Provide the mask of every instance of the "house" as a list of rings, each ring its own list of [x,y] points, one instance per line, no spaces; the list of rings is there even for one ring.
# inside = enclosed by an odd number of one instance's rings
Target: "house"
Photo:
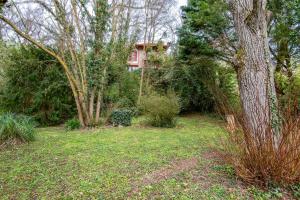
[[[129,71],[133,71],[140,68],[144,67],[147,61],[147,54],[145,50],[146,48],[148,53],[150,49],[150,51],[158,51],[159,43],[145,43],[147,44],[141,43],[136,43],[134,48],[128,60],[128,63]],[[166,52],[168,50],[169,46],[169,44],[162,44],[163,50]]]

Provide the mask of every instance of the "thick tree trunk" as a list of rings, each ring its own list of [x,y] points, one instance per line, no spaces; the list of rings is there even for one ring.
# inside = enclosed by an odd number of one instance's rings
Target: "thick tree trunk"
[[[277,130],[276,126],[278,121],[277,104],[274,81],[274,69],[270,61],[269,50],[267,35],[267,27],[266,6],[267,0],[231,0],[231,6],[233,13],[235,27],[239,42],[239,49],[236,58],[237,58],[239,87],[246,128],[253,134],[265,138],[269,128],[271,127]]]
[[[85,99],[86,99],[88,98],[84,96],[82,92],[78,92],[79,94],[79,100],[82,111],[84,115],[85,126],[86,125],[90,125],[91,123],[90,117],[89,114],[87,107],[87,103]]]
[[[78,118],[80,122],[81,127],[85,127],[86,125],[84,119],[82,110],[79,102],[78,98],[75,98],[76,106],[78,114]]]
[[[73,95],[75,100],[78,116],[79,122],[80,120],[80,125],[83,127],[87,126],[86,125],[84,119],[84,117],[80,103],[77,91],[74,84],[70,79],[69,76],[67,76],[70,84]]]

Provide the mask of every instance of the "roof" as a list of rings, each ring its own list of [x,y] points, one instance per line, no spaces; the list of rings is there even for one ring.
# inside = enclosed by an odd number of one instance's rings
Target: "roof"
[[[135,47],[145,47],[143,46],[152,47],[157,47],[158,45],[158,43],[147,43],[139,42],[135,44]],[[163,43],[163,47],[166,49],[168,49],[170,45],[169,43]]]

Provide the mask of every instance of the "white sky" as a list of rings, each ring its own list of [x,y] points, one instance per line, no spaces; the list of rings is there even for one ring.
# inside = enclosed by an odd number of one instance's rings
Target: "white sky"
[[[179,8],[181,6],[187,5],[187,0],[178,0],[178,4]]]

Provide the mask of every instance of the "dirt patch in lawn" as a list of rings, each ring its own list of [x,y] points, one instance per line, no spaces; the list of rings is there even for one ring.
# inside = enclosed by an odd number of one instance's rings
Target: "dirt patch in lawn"
[[[202,157],[205,159],[214,161],[219,163],[223,163],[223,164],[225,163],[224,159],[224,155],[219,151],[218,150],[210,149],[210,150],[202,154]]]
[[[158,183],[162,181],[173,177],[180,173],[191,170],[197,166],[198,162],[197,158],[193,157],[193,158],[182,160],[172,162],[171,164],[167,166],[160,169],[156,170],[151,173],[144,176],[140,181],[133,184],[133,188],[129,193],[128,195],[130,196],[138,192],[139,191],[139,187]]]
[[[150,174],[145,176],[142,181],[143,186],[144,185],[148,185],[158,183],[163,180],[167,179],[176,175],[182,172],[187,171],[197,166],[198,161],[196,158],[192,158],[190,159],[182,160],[175,162],[171,163],[171,165],[160,169],[155,171]]]
[[[225,186],[228,188],[232,187],[232,182],[234,182],[239,185],[238,186],[239,187],[243,187],[240,182],[236,179],[232,177],[230,177],[230,175],[223,171],[214,169],[215,168],[222,168],[222,166],[226,166],[226,163],[224,159],[224,156],[220,151],[212,149],[202,154],[203,161],[203,165],[200,169],[192,171],[193,182],[197,183],[198,184],[204,189],[210,188],[212,186],[216,184],[220,184]]]

